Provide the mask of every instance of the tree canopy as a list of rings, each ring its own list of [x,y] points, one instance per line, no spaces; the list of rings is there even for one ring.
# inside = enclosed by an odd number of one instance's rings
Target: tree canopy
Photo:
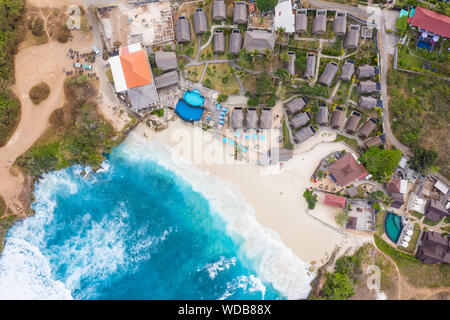
[[[410,166],[412,169],[422,173],[428,168],[432,166],[438,155],[437,154],[434,150],[428,150],[422,147],[418,146],[417,146],[413,148],[413,153],[414,155],[409,161]]]
[[[352,281],[347,274],[338,273],[328,274],[327,280],[324,286],[323,291],[323,297],[327,299],[334,300],[345,300],[353,296],[354,296],[353,282]]]
[[[274,9],[278,2],[278,0],[257,0],[257,8],[261,11],[270,11]]]
[[[387,182],[384,180],[389,180],[390,176],[392,175],[393,171],[397,166],[402,156],[402,152],[398,149],[381,149],[377,147],[370,147],[359,159],[363,164],[369,173],[372,174],[373,178],[379,182]]]

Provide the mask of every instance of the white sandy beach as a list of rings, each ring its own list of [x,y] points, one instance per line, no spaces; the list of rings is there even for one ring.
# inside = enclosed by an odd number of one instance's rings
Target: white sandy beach
[[[226,164],[214,163],[201,163],[201,148],[196,144],[191,151],[180,152],[180,135],[185,134],[189,135],[189,139],[196,140],[200,145],[202,139],[210,141],[205,149],[215,147],[223,150],[223,143],[199,128],[193,128],[184,124],[178,120],[170,123],[169,129],[157,133],[143,124],[139,125],[134,131],[148,139],[166,144],[170,146],[185,156],[191,152],[190,159],[198,168],[222,179],[231,182],[236,188],[235,192],[241,193],[247,202],[254,208],[256,220],[264,226],[276,232],[280,237],[285,245],[290,248],[303,261],[319,267],[323,264],[336,246],[341,247],[340,254],[344,253],[347,249],[354,249],[371,238],[367,237],[340,233],[307,213],[307,205],[302,195],[304,190],[310,183],[309,178],[321,159],[331,152],[344,149],[350,150],[345,144],[332,142],[335,138],[334,134],[324,133],[317,135],[306,142],[300,149],[296,150],[293,158],[284,164],[281,170],[279,165],[266,168],[247,162],[239,162],[232,159],[232,150],[229,146],[226,152]],[[322,210],[327,210],[327,206],[320,206]]]

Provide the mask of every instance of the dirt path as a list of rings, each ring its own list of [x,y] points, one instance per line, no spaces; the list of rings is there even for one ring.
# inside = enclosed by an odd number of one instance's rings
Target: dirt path
[[[20,100],[22,113],[18,128],[5,146],[0,149],[0,193],[4,198],[7,204],[22,218],[25,214],[22,205],[17,198],[22,190],[24,179],[21,174],[12,175],[10,169],[16,158],[29,149],[45,131],[48,125],[48,118],[54,110],[62,106],[64,98],[63,85],[66,74],[62,72],[63,68],[69,69],[73,62],[66,55],[70,47],[83,52],[91,49],[92,35],[80,32],[75,32],[73,41],[63,44],[52,41],[44,45],[25,47],[15,56],[15,68],[16,84],[11,88]],[[39,105],[34,105],[28,95],[31,87],[42,81],[48,84],[51,90],[49,97]]]
[[[434,295],[440,293],[450,293],[450,287],[428,288],[424,287],[420,288],[414,286],[408,283],[407,279],[403,277],[397,265],[391,257],[387,255],[379,249],[373,240],[373,245],[378,253],[390,261],[394,266],[398,275],[397,290],[398,300],[425,300],[430,298]]]

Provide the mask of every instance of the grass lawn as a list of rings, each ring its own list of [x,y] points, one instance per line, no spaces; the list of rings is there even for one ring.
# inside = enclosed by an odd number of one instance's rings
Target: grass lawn
[[[354,139],[349,138],[339,134],[337,134],[337,136],[334,142],[342,141],[349,145],[350,146],[357,150],[360,150],[360,148],[356,140]]]
[[[252,93],[256,93],[257,75],[251,75],[246,79],[242,81],[242,82],[246,91],[248,91]]]
[[[393,248],[378,236],[374,235],[375,242],[378,248],[392,258],[396,263],[403,277],[404,277],[413,285],[421,287],[433,287],[450,286],[450,265],[448,264],[434,265],[424,264],[411,255],[399,251]]]
[[[199,59],[197,60],[201,61],[208,60],[213,60],[214,58],[213,45],[213,41],[211,41],[211,43],[204,49],[200,52]]]
[[[421,219],[423,216],[423,214],[415,211],[411,211],[410,214],[415,217],[419,219]]]
[[[450,135],[450,126],[448,126],[448,107],[450,104],[450,95],[448,83],[431,76],[409,74],[394,70],[389,70],[388,74],[389,98],[390,98],[389,107],[390,116],[393,132],[400,141],[406,145],[412,147],[417,145],[425,148],[434,150],[439,154],[435,164],[438,168],[439,172],[450,179],[450,164],[448,160],[450,157],[450,147],[448,138]]]
[[[204,65],[199,65],[201,66],[191,66],[185,69],[188,75],[188,80],[192,81],[193,82],[200,82],[200,78],[205,67]]]
[[[345,102],[351,85],[351,82],[343,81],[341,81],[341,83],[338,89],[334,98],[335,102],[337,103],[341,103],[341,104]]]
[[[306,40],[291,40],[289,43],[289,45],[296,48],[313,50],[317,50],[319,47],[319,41],[317,40],[308,41]]]
[[[218,64],[209,64],[204,78],[203,82],[208,81],[205,79],[209,79],[212,88],[222,93],[227,95],[234,94],[240,90],[239,84],[235,76],[229,73],[230,65],[229,63],[220,63]],[[228,81],[225,83],[223,83],[222,79],[228,76]]]
[[[283,147],[292,150],[294,146],[292,144],[290,139],[290,135],[286,125],[286,121],[284,119],[283,124]]]
[[[408,50],[406,46],[402,46],[398,52],[398,66],[401,68],[416,71],[428,73],[435,75],[444,76],[448,76],[449,72],[445,70],[445,64],[444,66],[440,64],[431,62],[430,59],[423,58],[416,55],[416,56],[412,55]],[[427,62],[431,64],[431,70],[424,69],[424,63]]]

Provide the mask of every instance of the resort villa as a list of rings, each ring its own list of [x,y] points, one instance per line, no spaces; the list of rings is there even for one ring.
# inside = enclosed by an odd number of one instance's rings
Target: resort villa
[[[424,263],[429,264],[434,264],[443,262],[446,263],[450,263],[450,254],[449,237],[446,235],[431,231],[427,231],[429,232],[424,232],[417,254],[417,258]]]
[[[420,48],[425,49],[429,51],[432,50],[437,42],[441,37],[449,39],[450,37],[450,17],[421,7],[417,7],[413,9],[408,20],[408,22],[413,29],[417,29],[418,35],[416,45]]]
[[[356,156],[350,152],[345,154],[341,158],[337,160],[329,166],[330,178],[340,186],[346,186],[351,182],[355,180],[361,180],[369,175],[363,165],[356,160]]]
[[[140,43],[135,44],[120,48],[119,54],[108,59],[114,81],[115,91],[118,93],[128,93],[131,105],[131,109],[137,112],[153,107],[156,107],[159,103],[159,99],[146,51],[142,48]]]

